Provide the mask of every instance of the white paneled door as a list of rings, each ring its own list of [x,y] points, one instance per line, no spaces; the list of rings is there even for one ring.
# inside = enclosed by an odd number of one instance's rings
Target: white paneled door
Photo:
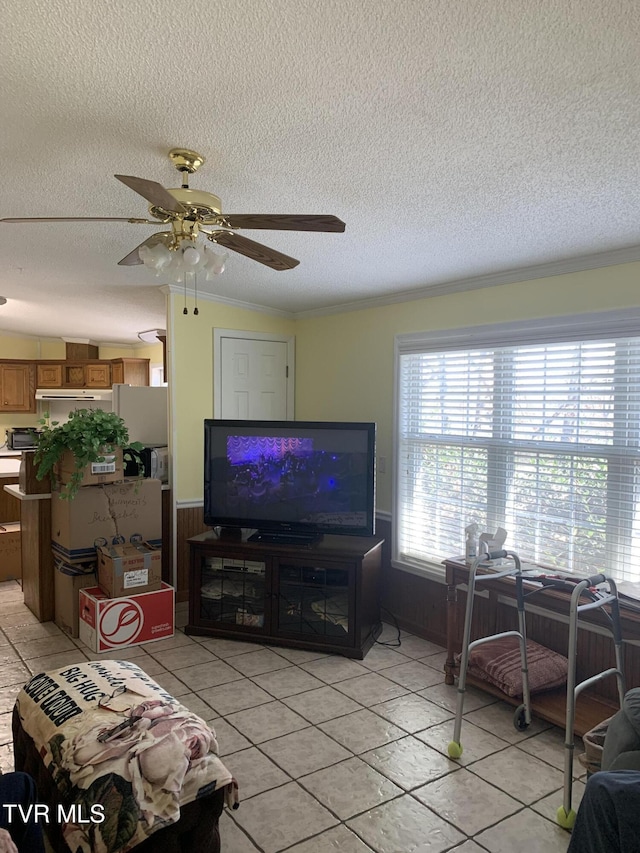
[[[214,393],[214,399],[220,403],[216,407],[216,417],[235,419],[268,420],[287,420],[293,416],[291,375],[292,341],[288,340],[254,336],[249,333],[219,331],[215,337],[215,351],[219,359],[219,370],[213,371],[219,382],[219,394]]]

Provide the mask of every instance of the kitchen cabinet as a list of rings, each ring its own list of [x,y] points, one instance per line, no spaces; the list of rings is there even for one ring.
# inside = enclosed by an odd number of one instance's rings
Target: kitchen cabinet
[[[111,372],[111,365],[107,362],[98,362],[96,363],[87,363],[85,366],[85,387],[92,388],[100,388],[111,387],[112,383]]]
[[[0,362],[0,411],[15,413],[36,413],[35,390],[35,372],[33,363],[26,361],[12,361],[6,360]]]
[[[111,388],[111,366],[109,361],[94,360],[96,361],[85,361],[37,362],[37,388]]]
[[[149,386],[149,359],[129,358],[118,358],[111,361],[112,379],[112,384],[128,384],[136,386]]]
[[[125,358],[108,360],[42,361],[36,363],[37,388],[111,388],[114,383],[122,383],[134,385],[149,385],[149,359]]]
[[[186,634],[219,636],[340,654],[362,660],[381,629],[379,597],[382,539],[326,535],[310,546],[248,542],[245,536],[237,540],[220,538],[212,530],[190,538],[189,623],[185,630]]]
[[[36,388],[58,388],[62,387],[62,363],[47,363],[45,362],[36,364]]]
[[[62,388],[111,388],[111,376],[110,363],[107,361],[97,361],[71,362],[67,361],[62,363]]]

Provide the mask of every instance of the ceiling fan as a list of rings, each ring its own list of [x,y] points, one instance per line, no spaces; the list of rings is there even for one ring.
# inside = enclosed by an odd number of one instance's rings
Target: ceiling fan
[[[189,149],[175,148],[169,151],[169,158],[182,177],[181,188],[167,189],[157,182],[132,176],[118,175],[114,176],[149,202],[149,213],[152,219],[120,217],[54,217],[2,218],[0,222],[11,223],[99,221],[122,221],[137,224],[170,225],[172,229],[154,233],[117,263],[126,266],[142,264],[159,245],[172,252],[194,246],[197,237],[202,234],[207,240],[259,262],[275,270],[291,269],[300,264],[298,260],[238,234],[235,229],[285,230],[330,232],[344,232],[346,223],[331,215],[257,214],[223,214],[220,198],[214,194],[189,188],[189,175],[197,171],[205,161],[201,155]],[[161,270],[162,265],[159,260],[156,269]],[[165,260],[170,257],[165,251]]]

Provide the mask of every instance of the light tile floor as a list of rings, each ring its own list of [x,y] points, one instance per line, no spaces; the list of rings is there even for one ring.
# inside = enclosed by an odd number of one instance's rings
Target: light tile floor
[[[241,807],[221,817],[222,853],[429,853],[454,850],[458,853],[566,853],[569,835],[555,823],[555,811],[563,802],[564,732],[536,719],[525,733],[514,730],[511,707],[473,688],[466,693],[462,740],[464,751],[459,763],[447,758],[447,745],[453,735],[456,689],[443,683],[443,648],[403,632],[400,647],[376,644],[362,661],[305,651],[211,638],[191,638],[178,629],[173,638],[128,649],[122,657],[132,660],[215,729],[223,759],[240,784]],[[16,692],[33,673],[97,657],[78,640],[70,640],[52,623],[40,624],[25,606],[18,582],[0,583],[0,766],[6,771],[13,769],[10,719]],[[584,770],[576,761],[572,803],[576,809],[584,788]],[[380,640],[394,644],[398,631],[386,624]],[[186,624],[186,606],[177,605],[177,625]]]

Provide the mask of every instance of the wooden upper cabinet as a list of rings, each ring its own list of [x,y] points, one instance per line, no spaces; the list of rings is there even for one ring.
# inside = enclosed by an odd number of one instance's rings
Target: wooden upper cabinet
[[[18,362],[2,361],[0,365],[0,411],[8,412],[36,413],[35,391],[35,370],[32,362]]]
[[[101,361],[83,361],[73,362],[67,361],[62,363],[62,388],[110,388],[112,384],[110,362],[105,360]]]
[[[121,360],[118,361],[114,361],[111,366],[112,384],[124,384],[124,367]]]
[[[111,364],[108,362],[99,362],[97,363],[89,363],[85,365],[85,386],[89,388],[100,388],[111,387],[112,383],[111,372]]]
[[[36,388],[58,388],[62,387],[62,363],[50,362],[42,362],[36,364]]]
[[[112,383],[111,374],[111,363],[107,360],[97,360],[93,361],[48,361],[38,362],[36,366],[36,388],[51,388],[110,388]]]
[[[137,385],[149,385],[149,359],[131,358],[118,358],[109,360],[89,360],[43,361],[35,363],[36,387],[45,389],[50,388],[110,388],[114,383]]]
[[[111,360],[112,372],[112,380],[113,384],[128,384],[138,386],[149,385],[149,369],[150,360],[137,358],[119,358]]]

